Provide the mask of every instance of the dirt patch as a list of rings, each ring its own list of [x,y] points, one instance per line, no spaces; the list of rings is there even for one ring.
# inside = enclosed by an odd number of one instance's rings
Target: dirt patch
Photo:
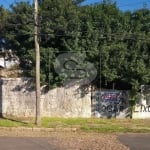
[[[69,150],[128,150],[130,149],[120,143],[117,138],[117,135],[113,134],[106,134],[88,133],[75,133],[73,134],[57,134],[54,136],[53,134],[53,138],[50,139],[49,143],[55,145],[53,146],[58,146],[62,149]]]
[[[1,130],[0,132],[0,136],[19,137],[47,137],[48,139],[48,141],[51,145],[56,146],[60,148],[60,150],[129,150],[129,148],[128,148],[119,142],[117,138],[118,136],[118,135],[113,133],[109,134],[99,133],[92,133],[74,132],[49,132],[47,133],[43,132],[17,131],[9,131]]]

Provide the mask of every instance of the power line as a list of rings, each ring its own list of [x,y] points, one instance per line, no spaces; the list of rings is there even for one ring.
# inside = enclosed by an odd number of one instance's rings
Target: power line
[[[49,35],[47,36],[53,35],[57,37],[71,37],[75,35],[69,35],[63,34],[65,35],[54,33],[39,33],[39,35]],[[86,31],[81,30],[83,31],[79,31],[75,30],[77,31],[72,31],[75,32],[83,34],[82,33],[84,34],[85,32],[85,34],[89,32],[85,30]],[[16,23],[18,24],[13,23],[15,24],[11,23],[13,24],[9,23],[7,25],[16,26],[20,26],[23,24]],[[111,33],[111,36],[117,36],[115,35],[119,36],[123,36],[121,35],[116,34],[112,33],[114,34]],[[107,34],[105,35],[110,35],[109,33],[105,32],[103,32],[102,35]],[[92,21],[92,23],[100,23],[100,21]],[[98,30],[98,27],[93,27],[95,26],[91,27],[94,29],[94,28]],[[16,36],[20,36],[19,35],[21,36],[20,32],[19,34],[16,34]],[[84,37],[90,37],[86,35],[83,35],[85,36],[81,36]],[[78,25],[78,23],[77,24],[73,23],[71,24],[76,25]],[[31,35],[29,34],[21,34],[24,35]],[[79,25],[83,26],[82,22],[80,25],[79,23]],[[51,29],[54,30],[55,30],[55,28]],[[31,25],[32,25],[32,24],[30,21]],[[30,23],[25,23],[28,24]],[[101,37],[104,38],[106,37]],[[68,25],[70,25],[69,23]],[[85,26],[87,26],[86,24]],[[56,29],[57,31],[57,28]]]
[[[123,33],[110,33],[105,32],[101,33],[97,33],[102,36],[98,38],[101,39],[106,39],[110,36],[115,39],[115,38],[121,40],[121,38],[125,39],[136,40],[140,40],[150,41],[150,39],[148,40],[147,37],[148,39],[149,35],[144,35],[133,33],[127,33],[129,32]],[[89,35],[82,35],[82,33],[89,33],[88,31],[82,32],[77,31],[77,33],[80,35],[74,35],[73,33],[69,35],[69,32],[67,36],[67,34],[63,34],[49,33],[38,33],[39,36],[47,36],[62,37],[80,37],[78,38],[90,37],[94,35],[94,33],[92,33]],[[12,33],[10,32],[11,35],[18,36],[34,36],[34,33],[30,32],[31,33],[16,33],[18,34]]]
[[[122,7],[127,6],[139,4],[146,2],[150,2],[150,0],[145,1],[136,3],[130,3],[122,5],[118,5],[118,7]],[[10,16],[12,17],[17,15],[17,14],[11,14]],[[98,23],[100,21],[91,21],[94,23]],[[48,16],[44,15],[43,17],[50,17]],[[76,10],[78,9],[76,8],[75,8]],[[43,18],[42,21],[44,21]],[[32,21],[30,20],[29,20],[30,22]],[[18,14],[18,16],[19,15],[21,14]],[[4,0],[6,1],[8,0]],[[33,17],[32,15],[31,17]],[[8,3],[8,2],[7,1],[7,3]],[[32,7],[31,6],[31,8],[32,8]],[[98,17],[98,19],[99,19],[99,18]],[[46,19],[45,18],[45,20],[46,20]],[[69,23],[69,25],[70,25],[70,24]]]

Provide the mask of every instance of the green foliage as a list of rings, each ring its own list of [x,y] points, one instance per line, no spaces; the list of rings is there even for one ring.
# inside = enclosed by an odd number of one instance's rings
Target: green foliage
[[[8,19],[9,13],[6,9],[1,6],[0,7],[0,48],[3,48],[5,46],[5,42],[4,44],[3,42],[5,36],[6,26]]]
[[[61,0],[44,0],[40,1],[39,16],[39,35],[41,58],[41,83],[48,85],[58,85],[65,79],[56,74],[53,65],[54,60],[60,53],[67,52],[78,52],[79,55],[84,53],[86,55],[85,60],[93,63],[97,69],[98,73],[97,77],[94,82],[99,82],[101,76],[103,86],[105,82],[112,83],[118,83],[125,82],[133,87],[131,88],[136,91],[141,84],[150,84],[150,51],[149,53],[150,45],[150,26],[149,22],[150,18],[150,10],[145,7],[134,12],[123,12],[117,8],[116,4],[109,0],[104,1],[100,4],[96,4],[91,6],[81,6],[80,3],[84,0],[66,0],[62,2]],[[29,70],[27,75],[35,76],[35,64],[34,41],[33,7],[28,3],[22,2],[11,7],[11,10],[7,10],[1,7],[0,8],[0,39],[5,38],[7,42],[6,48],[10,48],[16,51],[21,60],[21,67],[25,70]],[[30,61],[32,62],[29,67],[27,64]]]

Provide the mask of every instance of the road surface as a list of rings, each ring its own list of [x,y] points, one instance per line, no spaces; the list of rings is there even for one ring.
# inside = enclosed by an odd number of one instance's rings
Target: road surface
[[[129,150],[150,150],[150,134],[140,134],[136,133],[138,134],[124,134],[119,136],[118,139],[125,145],[131,149]]]
[[[60,150],[60,148],[57,148],[52,145],[51,145],[48,143],[48,139],[46,138],[31,138],[27,137],[29,138],[12,137],[0,137],[0,150]]]

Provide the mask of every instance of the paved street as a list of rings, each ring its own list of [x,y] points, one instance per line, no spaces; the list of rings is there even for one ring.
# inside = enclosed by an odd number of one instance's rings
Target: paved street
[[[47,133],[43,132],[30,132],[26,131],[0,130],[0,150],[128,150],[130,149],[120,143],[120,141],[116,138],[119,137],[115,134],[93,133],[88,133],[68,132],[51,132]]]
[[[93,149],[94,150],[103,150],[101,149],[110,150],[150,150],[150,134],[133,134],[135,133],[127,134],[121,134],[117,135],[111,134],[89,134],[83,133],[85,134],[71,133],[72,134],[68,133],[69,134],[63,133],[52,133],[47,137],[12,137],[12,133],[11,132],[11,137],[3,136],[0,137],[0,150],[68,150],[66,149],[72,150],[79,149],[83,150],[84,149],[89,150]]]
[[[118,137],[121,142],[130,148],[130,150],[150,150],[150,134],[123,134],[125,135],[121,135]]]
[[[11,137],[0,137],[0,150],[61,150],[53,146],[48,143],[48,139],[46,138],[27,138]]]

